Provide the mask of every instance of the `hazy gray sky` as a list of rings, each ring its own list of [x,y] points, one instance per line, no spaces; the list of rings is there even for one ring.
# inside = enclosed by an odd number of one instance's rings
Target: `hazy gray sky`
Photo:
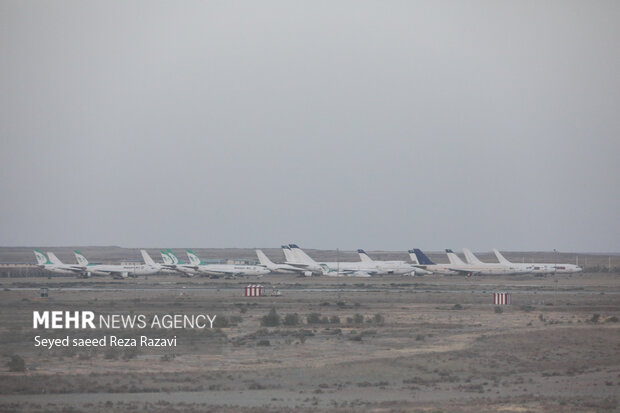
[[[431,250],[468,246],[473,249],[593,251],[620,251],[620,1],[447,1],[169,2],[4,1],[0,2],[0,198],[0,245],[94,245],[202,247],[274,247],[291,241],[312,248],[356,248],[402,250],[415,247]]]

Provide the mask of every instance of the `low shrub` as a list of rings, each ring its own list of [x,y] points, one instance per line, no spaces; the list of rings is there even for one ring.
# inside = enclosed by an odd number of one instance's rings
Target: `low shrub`
[[[292,326],[300,324],[299,323],[299,316],[296,312],[292,314],[286,314],[283,320],[283,324],[288,326]]]
[[[213,323],[213,327],[218,328],[224,328],[229,327],[230,323],[229,324],[229,320],[227,317],[220,315],[216,317]]]
[[[18,355],[12,355],[11,358],[7,364],[9,371],[14,372],[25,372],[26,370],[26,365],[24,359]]]
[[[319,313],[309,313],[306,318],[307,324],[318,324],[322,323],[321,316],[321,314]]]
[[[280,325],[280,317],[277,313],[275,308],[273,307],[272,307],[269,313],[261,318],[261,325],[271,327]]]

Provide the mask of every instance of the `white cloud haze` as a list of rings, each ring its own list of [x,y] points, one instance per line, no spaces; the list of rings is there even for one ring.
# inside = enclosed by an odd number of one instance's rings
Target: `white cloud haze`
[[[356,248],[404,250],[415,246],[431,250],[467,246],[480,251],[495,247],[511,250],[620,251],[620,161],[620,3],[611,1],[413,2],[342,1],[338,2],[120,2],[35,2],[5,1],[0,4],[0,132],[2,147],[0,154],[0,245],[88,245],[222,247],[278,246],[292,241],[313,248]]]

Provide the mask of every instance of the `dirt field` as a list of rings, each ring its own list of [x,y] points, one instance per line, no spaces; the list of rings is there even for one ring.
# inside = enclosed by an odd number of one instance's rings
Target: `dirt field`
[[[553,277],[383,277],[368,279],[282,276],[272,275],[257,279],[208,280],[164,276],[127,280],[52,278],[0,279],[0,411],[37,412],[90,411],[262,411],[478,411],[617,411],[620,380],[620,275],[613,273],[583,274]],[[88,310],[104,314],[217,314],[219,327],[211,330],[33,330],[32,310],[59,310]],[[177,347],[149,349],[93,348],[87,350],[34,348],[34,336],[57,337],[100,337],[106,335],[133,337],[143,334],[155,337],[177,337]],[[243,298],[243,285],[257,283],[283,291],[280,297]],[[261,326],[261,320],[273,307],[282,320],[288,314],[291,325]],[[512,292],[512,305],[497,307],[491,303],[493,291]],[[11,372],[8,363],[15,354],[24,359],[26,372]],[[50,287],[49,298],[39,298],[39,287]],[[298,325],[290,314],[299,314]]]

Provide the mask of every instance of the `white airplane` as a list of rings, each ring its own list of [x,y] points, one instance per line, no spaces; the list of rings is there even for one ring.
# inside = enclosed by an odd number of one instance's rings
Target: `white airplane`
[[[140,250],[142,256],[145,264],[158,269],[158,272],[171,273],[172,273],[176,272],[172,269],[168,268],[165,264],[165,262],[162,264],[155,262],[148,253],[144,250]]]
[[[429,271],[433,273],[447,275],[454,275],[458,273],[457,267],[451,264],[438,264],[432,261],[419,249],[408,250],[411,259],[415,266],[424,270]],[[468,272],[461,272],[466,274]]]
[[[375,264],[364,262],[317,262],[310,257],[295,244],[289,244],[290,252],[290,262],[288,258],[286,264],[297,266],[306,270],[315,272],[319,272],[325,275],[334,276],[342,276],[346,275],[350,276],[363,277],[379,274],[379,270]],[[284,249],[286,257],[286,249]]]
[[[80,267],[76,265],[66,264],[62,263],[53,253],[49,252],[45,255],[41,250],[35,249],[34,252],[37,262],[37,266],[51,272],[61,274],[71,274],[81,276],[89,276],[90,274],[86,272]]]
[[[96,264],[90,264],[83,254],[77,250],[73,250],[79,267],[80,267],[85,271],[98,275],[110,275],[116,278],[120,278],[124,279],[130,276],[147,275],[153,274],[161,270],[156,266],[147,264],[133,265]],[[143,257],[148,256],[145,250],[141,250]]]
[[[160,251],[162,258],[163,263],[162,266],[168,270],[178,272],[188,277],[193,277],[199,273],[198,269],[195,266],[181,262],[175,254],[169,249],[164,251]]]
[[[513,264],[508,265],[500,263],[487,263],[480,261],[468,248],[463,248],[463,252],[467,263],[477,269],[480,274],[493,275],[512,275],[525,274],[531,272],[531,267],[520,267],[512,265]],[[455,258],[462,262],[455,253],[449,253],[448,256],[451,264]]]
[[[278,272],[295,273],[306,276],[312,276],[313,272],[302,268],[287,264],[277,264],[273,262],[266,256],[262,250],[258,249],[257,248],[256,253],[258,258],[261,266],[263,266],[273,272]]]
[[[582,268],[576,265],[572,264],[562,264],[540,263],[513,263],[507,260],[497,249],[492,249],[499,262],[505,265],[508,265],[520,268],[525,268],[530,269],[530,272],[536,274],[566,273],[572,273],[581,272]]]
[[[415,265],[438,274],[449,275],[455,275],[459,274],[468,276],[477,275],[497,275],[520,274],[526,272],[498,264],[491,264],[483,263],[478,260],[478,263],[474,264],[464,262],[450,249],[445,250],[449,260],[449,264],[437,264],[432,261],[419,249],[409,250],[411,258]]]
[[[420,268],[416,268],[415,266],[404,261],[379,261],[371,259],[366,252],[362,249],[358,249],[357,251],[360,257],[361,262],[365,262],[371,264],[375,264],[380,274],[409,274],[413,275],[430,274],[430,272]]]
[[[298,261],[295,254],[292,251],[290,246],[288,245],[282,245],[281,248],[284,254],[285,258],[285,264],[291,264],[293,265]],[[297,266],[302,266],[299,264],[297,264]]]
[[[248,265],[226,264],[211,264],[203,262],[192,250],[185,250],[191,265],[197,270],[201,272],[213,275],[251,276],[262,276],[271,272],[269,269],[259,265]]]
[[[371,277],[371,274],[369,272],[362,270],[348,270],[336,269],[330,268],[326,263],[321,263],[320,266],[322,270],[322,274],[328,276],[332,276],[345,277],[343,276],[352,277]]]

